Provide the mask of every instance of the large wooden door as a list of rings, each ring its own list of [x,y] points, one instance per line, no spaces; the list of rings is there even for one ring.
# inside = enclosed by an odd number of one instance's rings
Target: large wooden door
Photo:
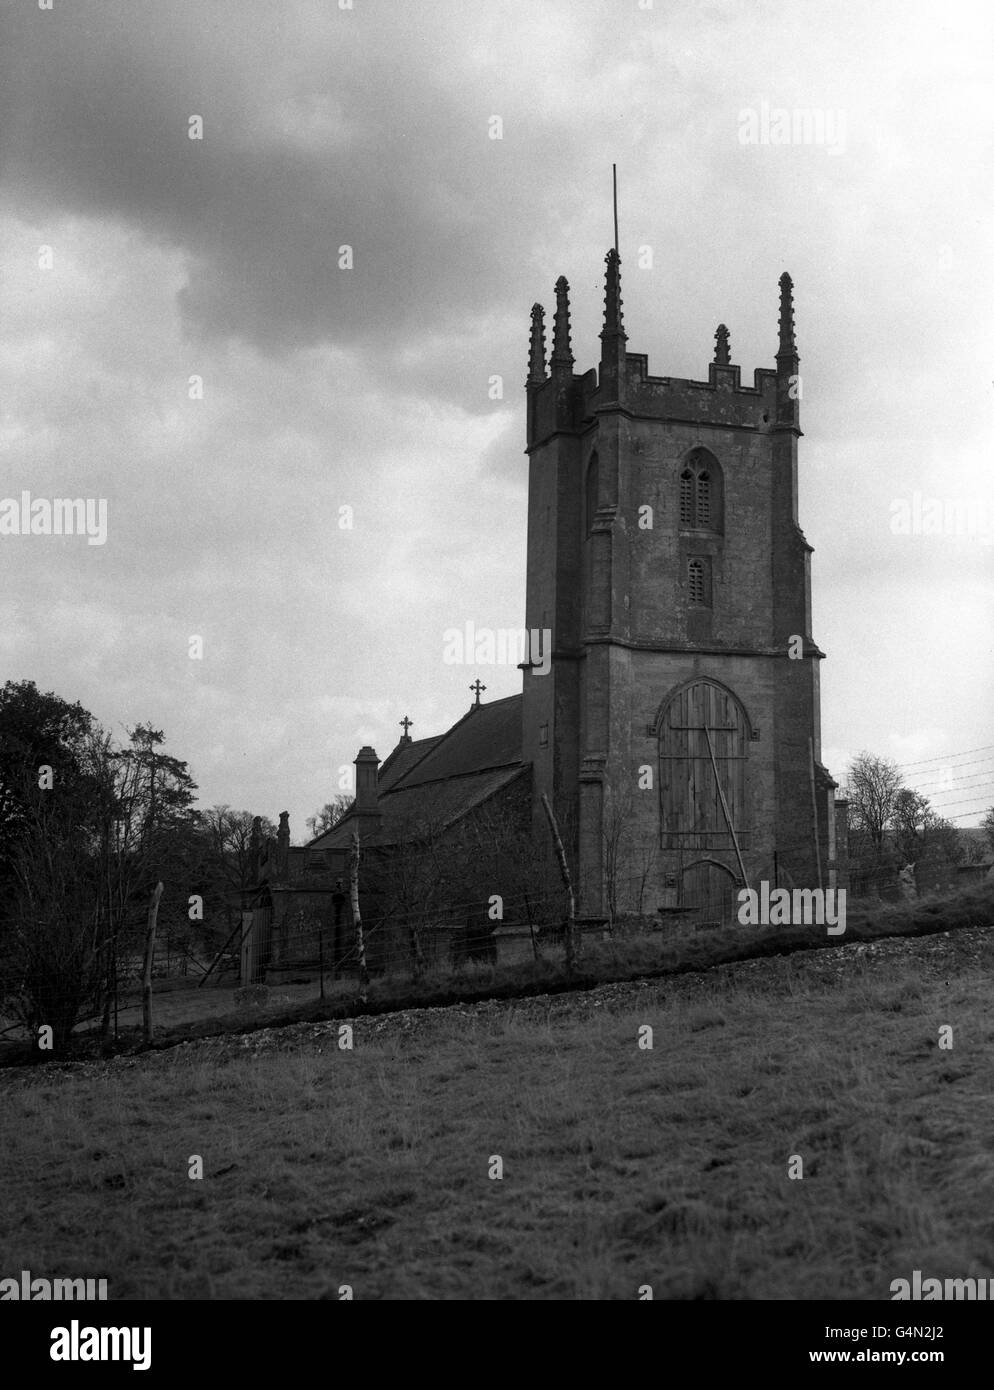
[[[659,725],[660,806],[663,849],[696,850],[732,848],[732,843],[715,776],[715,765],[736,834],[744,831],[747,745],[747,719],[740,703],[730,691],[708,680],[700,680],[676,692],[664,711]]]

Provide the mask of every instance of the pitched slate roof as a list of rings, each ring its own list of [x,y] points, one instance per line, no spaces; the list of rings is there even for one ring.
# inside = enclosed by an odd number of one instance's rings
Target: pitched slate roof
[[[427,738],[399,743],[380,766],[378,774],[378,786],[381,794],[392,787],[400,780],[438,744],[446,736],[441,734]]]
[[[522,754],[521,727],[521,696],[517,695],[471,708],[447,733],[437,740],[434,747],[412,770],[406,777],[395,782],[394,787],[409,787],[475,772],[514,765],[520,766]]]
[[[521,737],[521,695],[474,706],[444,734],[398,745],[381,765],[378,781],[381,820],[379,832],[366,840],[385,845],[416,835],[418,825],[429,822],[436,827],[453,824],[524,773]],[[353,817],[351,811],[341,822],[306,848],[316,850],[346,847],[351,842]]]

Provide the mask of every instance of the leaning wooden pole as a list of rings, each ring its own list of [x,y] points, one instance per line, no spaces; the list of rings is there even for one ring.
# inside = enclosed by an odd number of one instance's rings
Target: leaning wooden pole
[[[709,729],[705,723],[703,727],[722,809],[728,830],[732,839],[743,883],[746,889],[750,888],[736,832],[732,822],[728,806],[721,783]]]
[[[555,817],[547,794],[543,793],[541,799],[547,817],[567,895],[567,911],[565,953],[566,974],[572,973],[575,965],[576,954],[575,941],[575,898],[568,863]]]
[[[239,922],[233,930],[198,983],[198,988],[202,987],[226,952],[231,943],[235,939],[236,934],[243,933],[244,928],[240,911],[239,918]]]
[[[350,859],[350,898],[355,934],[355,946],[359,969],[359,1002],[366,1003],[368,994],[369,979],[359,899],[359,874],[360,848],[358,827],[353,832]]]
[[[818,818],[814,755],[813,746],[813,738],[809,737],[809,775],[812,805],[813,823],[813,837],[817,868],[818,884],[819,891],[823,888]]]
[[[146,1043],[151,1043],[153,1039],[152,998],[152,968],[158,909],[163,890],[163,884],[160,880],[156,886],[149,909],[142,981],[142,1002],[144,1039]]]

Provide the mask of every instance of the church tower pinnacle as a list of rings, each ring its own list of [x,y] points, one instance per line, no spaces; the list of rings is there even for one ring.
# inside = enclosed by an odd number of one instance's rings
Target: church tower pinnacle
[[[571,374],[574,360],[571,348],[571,336],[568,280],[561,275],[555,284],[556,300],[556,310],[554,324],[553,349],[551,359],[553,374],[558,370]]]
[[[604,325],[600,335],[601,343],[601,379],[606,389],[606,400],[622,401],[624,394],[625,365],[627,336],[624,329],[620,271],[621,260],[617,250],[613,247],[606,256]]]
[[[534,303],[531,312],[531,325],[529,349],[528,386],[542,385],[547,380],[546,363],[546,351],[544,317],[545,312],[542,304]]]
[[[792,428],[799,432],[799,402],[801,391],[798,356],[795,337],[793,295],[793,283],[789,274],[785,271],[780,278],[779,344],[776,359],[777,385],[777,403],[776,418],[778,426]]]

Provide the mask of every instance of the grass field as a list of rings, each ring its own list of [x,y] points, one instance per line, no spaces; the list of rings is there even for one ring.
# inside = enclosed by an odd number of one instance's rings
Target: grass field
[[[994,932],[979,928],[915,941],[857,945],[755,962],[651,984],[615,984],[592,993],[356,1020],[353,1051],[336,1047],[337,1025],[298,1027],[281,1036],[207,1041],[148,1056],[55,1071],[27,1069],[3,1075],[5,1172],[0,1274],[107,1277],[112,1298],[335,1298],[344,1284],[359,1298],[635,1299],[645,1283],[657,1298],[889,1298],[889,1283],[917,1268],[943,1278],[994,1273],[994,1117],[989,1101],[994,1029],[990,1001]],[[791,1154],[803,1158],[803,1180],[786,1176]],[[952,1051],[937,1046],[942,1024],[954,1027]],[[652,1051],[636,1045],[644,1024],[654,1028]],[[203,1157],[204,1179],[187,1176],[194,1154]],[[503,1177],[490,1178],[494,1155],[503,1161]]]

